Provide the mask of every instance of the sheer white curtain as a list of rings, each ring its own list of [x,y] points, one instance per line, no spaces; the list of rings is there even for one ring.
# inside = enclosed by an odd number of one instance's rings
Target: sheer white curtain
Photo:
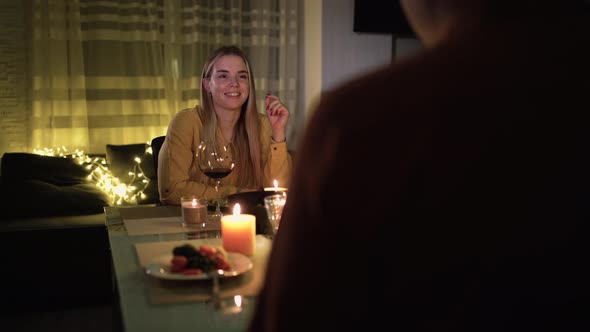
[[[31,0],[28,10],[30,17],[29,63],[30,67],[30,114],[25,125],[29,132],[28,149],[65,146],[71,149],[78,148],[90,153],[104,153],[106,144],[123,144],[147,142],[156,136],[164,134],[172,115],[181,109],[194,106],[199,95],[199,77],[202,63],[212,50],[224,44],[233,44],[243,48],[251,60],[258,90],[258,103],[261,113],[265,92],[275,93],[286,103],[294,118],[301,115],[297,114],[297,44],[298,6],[296,0],[226,0],[222,1],[174,0],[118,0],[106,1],[84,0]],[[294,141],[292,125],[288,130],[288,139]]]

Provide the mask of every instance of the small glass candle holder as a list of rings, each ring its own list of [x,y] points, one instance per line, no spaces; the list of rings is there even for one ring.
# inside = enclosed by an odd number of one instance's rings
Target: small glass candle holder
[[[286,202],[287,196],[287,192],[282,192],[282,193],[270,195],[264,197],[264,205],[267,213],[268,219],[271,225],[272,229],[272,235],[275,235],[278,230],[284,206]]]
[[[199,228],[203,228],[206,226],[207,218],[207,205],[206,201],[199,199],[196,196],[193,195],[189,196],[183,196],[181,199],[181,213],[183,226],[188,227]]]

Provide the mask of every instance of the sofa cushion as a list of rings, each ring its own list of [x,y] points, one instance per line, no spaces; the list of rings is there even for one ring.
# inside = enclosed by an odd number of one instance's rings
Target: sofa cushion
[[[5,183],[17,183],[26,180],[37,180],[59,186],[64,186],[84,183],[88,182],[87,177],[91,171],[80,165],[72,158],[68,158],[49,156],[45,156],[29,153],[6,153],[2,155],[1,168],[1,174]]]
[[[136,144],[116,145],[107,144],[106,149],[106,160],[112,175],[118,178],[122,182],[129,185],[132,179],[128,172],[133,172],[136,165],[135,157],[139,157],[141,160],[140,166],[144,176],[151,181],[144,191],[146,198],[138,198],[138,204],[153,204],[159,202],[159,197],[157,189],[157,180],[154,167],[152,154],[145,150],[150,146],[143,143]],[[138,188],[143,188],[144,186],[140,179],[135,178],[134,185]]]
[[[10,181],[3,181],[0,185],[0,220],[8,220],[16,218],[26,218],[60,216],[81,215],[101,213],[104,207],[109,205],[109,197],[94,184],[89,182],[76,184],[67,186],[58,186],[51,183],[33,179],[18,182]],[[7,180],[4,176],[2,180]]]

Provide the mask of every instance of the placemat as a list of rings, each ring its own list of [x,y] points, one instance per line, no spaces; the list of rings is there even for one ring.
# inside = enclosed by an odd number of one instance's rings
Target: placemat
[[[154,234],[180,233],[187,232],[198,232],[220,230],[220,221],[214,221],[210,222],[204,227],[187,227],[183,226],[179,206],[139,206],[135,207],[124,208],[120,209],[120,215],[129,236],[134,236]]]
[[[212,280],[179,281],[163,280],[153,276],[145,275],[146,281],[146,290],[151,304],[164,304],[211,300]],[[263,283],[266,264],[272,241],[261,235],[256,235],[256,251],[253,257],[249,257],[253,263],[253,269],[238,276],[220,279],[220,294],[222,298],[231,297],[235,295],[250,296],[257,295]],[[174,247],[187,243],[191,244],[197,247],[203,244],[221,246],[221,239],[209,239],[187,240],[161,242],[141,243],[134,244],[142,269],[156,257],[164,255],[171,254]]]
[[[163,205],[159,206],[147,205],[139,205],[137,206],[125,206],[118,209],[121,219],[138,219],[153,218],[160,217],[158,218],[173,217],[181,217],[181,211],[180,206],[176,205]]]

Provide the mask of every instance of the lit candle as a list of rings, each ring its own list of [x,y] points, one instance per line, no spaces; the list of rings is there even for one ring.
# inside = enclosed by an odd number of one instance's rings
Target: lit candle
[[[221,219],[221,229],[223,248],[229,252],[237,252],[249,256],[253,256],[255,249],[255,244],[256,216],[249,214],[240,214],[241,210],[239,204],[235,204],[233,210],[233,215],[224,215]]]
[[[181,197],[182,217],[184,225],[189,226],[193,226],[197,225],[204,226],[206,221],[207,215],[207,205],[201,203],[195,196],[188,197]]]
[[[278,181],[276,179],[274,180],[273,181],[274,187],[265,187],[264,190],[265,191],[285,192],[287,191],[287,188],[283,187],[279,187],[278,185]]]

